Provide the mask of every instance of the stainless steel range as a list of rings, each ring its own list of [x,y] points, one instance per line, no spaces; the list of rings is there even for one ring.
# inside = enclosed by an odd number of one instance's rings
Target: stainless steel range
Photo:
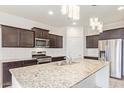
[[[51,62],[52,59],[51,56],[46,56],[46,51],[42,51],[38,52],[32,52],[32,58],[36,58],[37,60],[37,64],[47,63]]]

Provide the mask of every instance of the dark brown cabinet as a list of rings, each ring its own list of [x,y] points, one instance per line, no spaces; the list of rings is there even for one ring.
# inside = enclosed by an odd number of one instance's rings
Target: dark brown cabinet
[[[84,56],[85,59],[89,59],[98,60],[98,57],[86,56]]]
[[[2,47],[34,47],[34,32],[30,30],[23,29],[9,26],[2,25],[1,27],[2,29],[1,28],[2,32]]]
[[[23,64],[23,66],[27,66],[36,65],[37,64],[37,60],[26,60],[22,62]]]
[[[63,37],[58,35],[50,34],[49,35],[49,47],[52,48],[63,48]]]
[[[112,29],[104,31],[100,34],[99,39],[100,40],[114,39],[120,39],[120,38],[124,39],[124,28],[118,28],[116,29]]]
[[[15,68],[28,66],[32,65],[36,65],[37,64],[37,60],[25,60],[21,61],[9,62],[3,63],[3,78],[2,82],[3,80],[2,87],[5,87],[13,85],[12,84],[12,76],[10,72],[9,73],[9,69],[11,69]]]
[[[52,62],[60,61],[65,60],[66,60],[66,56],[59,56],[57,57],[52,57]]]
[[[48,30],[35,27],[33,27],[32,30],[35,31],[35,38],[48,39],[49,35],[48,32],[50,31]]]
[[[98,48],[98,45],[99,35],[93,35],[89,36],[86,36],[86,48]]]
[[[49,34],[49,47],[52,48],[56,48],[56,36],[52,34]]]
[[[20,45],[18,46],[23,47],[34,47],[34,32],[32,31],[24,30],[20,30],[20,44],[19,42]]]
[[[2,46],[5,47],[18,47],[19,45],[19,41],[18,43],[19,39],[19,32],[16,28],[7,26],[1,26],[2,34]]]

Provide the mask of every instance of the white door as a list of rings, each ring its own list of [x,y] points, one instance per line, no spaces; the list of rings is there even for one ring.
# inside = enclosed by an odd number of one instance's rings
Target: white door
[[[73,58],[82,58],[83,54],[83,38],[78,37],[80,38],[76,37],[70,37],[72,38],[68,38],[67,43],[67,56],[71,56]]]

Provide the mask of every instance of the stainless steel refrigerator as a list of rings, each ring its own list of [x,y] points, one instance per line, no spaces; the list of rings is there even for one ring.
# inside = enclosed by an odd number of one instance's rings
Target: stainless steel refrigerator
[[[124,40],[122,39],[112,39],[110,40],[99,40],[99,60],[106,62],[109,61],[110,63],[110,77],[121,79],[122,79],[123,69],[123,62],[124,56],[123,58],[124,52],[124,48],[123,50],[124,46]]]

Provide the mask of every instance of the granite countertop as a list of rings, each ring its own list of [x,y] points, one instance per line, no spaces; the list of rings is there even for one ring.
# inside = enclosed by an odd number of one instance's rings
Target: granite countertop
[[[82,60],[78,60],[77,63],[72,63],[74,64],[68,65],[59,66],[58,67],[57,62],[52,63],[44,64],[37,65],[24,67],[12,69],[10,71],[20,85],[21,87],[36,88],[67,88],[71,87],[82,80],[86,79],[87,78],[91,75],[93,74],[108,64],[108,63],[101,62],[97,60],[91,60],[86,59]]]

